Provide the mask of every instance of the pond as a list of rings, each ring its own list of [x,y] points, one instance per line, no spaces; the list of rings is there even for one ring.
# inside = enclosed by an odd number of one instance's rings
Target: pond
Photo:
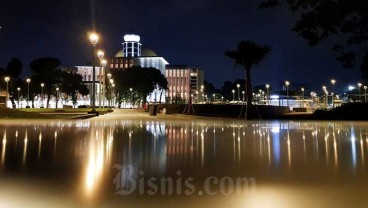
[[[368,124],[361,122],[282,121],[250,121],[226,119],[145,119],[126,119],[112,118],[68,121],[24,121],[0,120],[0,207],[187,207],[334,207],[364,207],[368,202],[366,195],[368,191]]]

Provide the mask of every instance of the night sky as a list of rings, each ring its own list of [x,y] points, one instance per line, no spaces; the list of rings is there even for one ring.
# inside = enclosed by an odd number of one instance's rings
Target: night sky
[[[335,59],[336,54],[330,50],[331,46],[337,38],[326,41],[316,47],[311,47],[295,33],[290,30],[297,18],[285,8],[279,8],[272,10],[258,10],[257,6],[260,0],[187,0],[183,1],[171,0],[110,0],[106,1],[98,0],[0,0],[0,67],[5,67],[11,57],[16,57],[22,60],[24,67],[23,76],[29,75],[29,63],[36,58],[45,57],[58,57],[64,66],[86,65],[87,61],[91,60],[91,46],[86,33],[92,30],[93,24],[101,37],[97,47],[104,49],[108,57],[114,56],[116,52],[122,48],[121,42],[124,34],[133,32],[140,35],[143,47],[153,49],[159,56],[163,56],[170,64],[182,64],[202,68],[205,72],[205,79],[220,88],[224,81],[232,81],[243,78],[244,74],[240,68],[234,68],[233,61],[223,55],[226,49],[235,49],[240,40],[252,40],[258,43],[271,46],[273,50],[263,63],[254,68],[252,75],[254,86],[268,83],[272,85],[288,80],[292,83],[308,83],[313,90],[320,90],[323,84],[328,84],[333,77],[337,80],[336,85],[341,87],[349,84],[355,84],[360,81],[359,64],[353,69],[344,69]]]

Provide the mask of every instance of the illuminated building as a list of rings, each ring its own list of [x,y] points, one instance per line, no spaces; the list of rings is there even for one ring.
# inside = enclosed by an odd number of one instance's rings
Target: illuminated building
[[[167,95],[168,101],[174,102],[178,99],[182,99],[189,102],[190,95],[192,98],[192,102],[198,102],[202,95],[200,92],[200,88],[204,83],[204,73],[201,69],[193,67],[189,67],[186,65],[167,65],[165,74],[168,82],[168,86],[169,90],[166,95]]]

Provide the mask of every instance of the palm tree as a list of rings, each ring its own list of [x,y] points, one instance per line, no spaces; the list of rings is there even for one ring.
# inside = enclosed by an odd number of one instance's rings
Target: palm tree
[[[253,95],[251,80],[251,68],[256,65],[260,63],[272,49],[268,46],[263,46],[251,41],[246,40],[242,40],[238,45],[236,50],[231,50],[225,51],[224,55],[230,58],[235,60],[235,66],[241,66],[245,71],[245,85],[247,102],[246,111],[246,118],[247,116],[248,109],[250,109],[252,105]]]

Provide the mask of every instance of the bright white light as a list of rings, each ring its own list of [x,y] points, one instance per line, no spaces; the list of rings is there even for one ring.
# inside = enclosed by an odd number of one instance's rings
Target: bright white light
[[[279,95],[271,95],[270,98],[273,99],[279,99]]]
[[[356,88],[353,86],[349,85],[348,87],[349,91],[354,90]]]
[[[127,34],[125,35],[124,36],[124,41],[127,42],[139,42],[140,40],[140,36],[138,35],[131,34]]]

